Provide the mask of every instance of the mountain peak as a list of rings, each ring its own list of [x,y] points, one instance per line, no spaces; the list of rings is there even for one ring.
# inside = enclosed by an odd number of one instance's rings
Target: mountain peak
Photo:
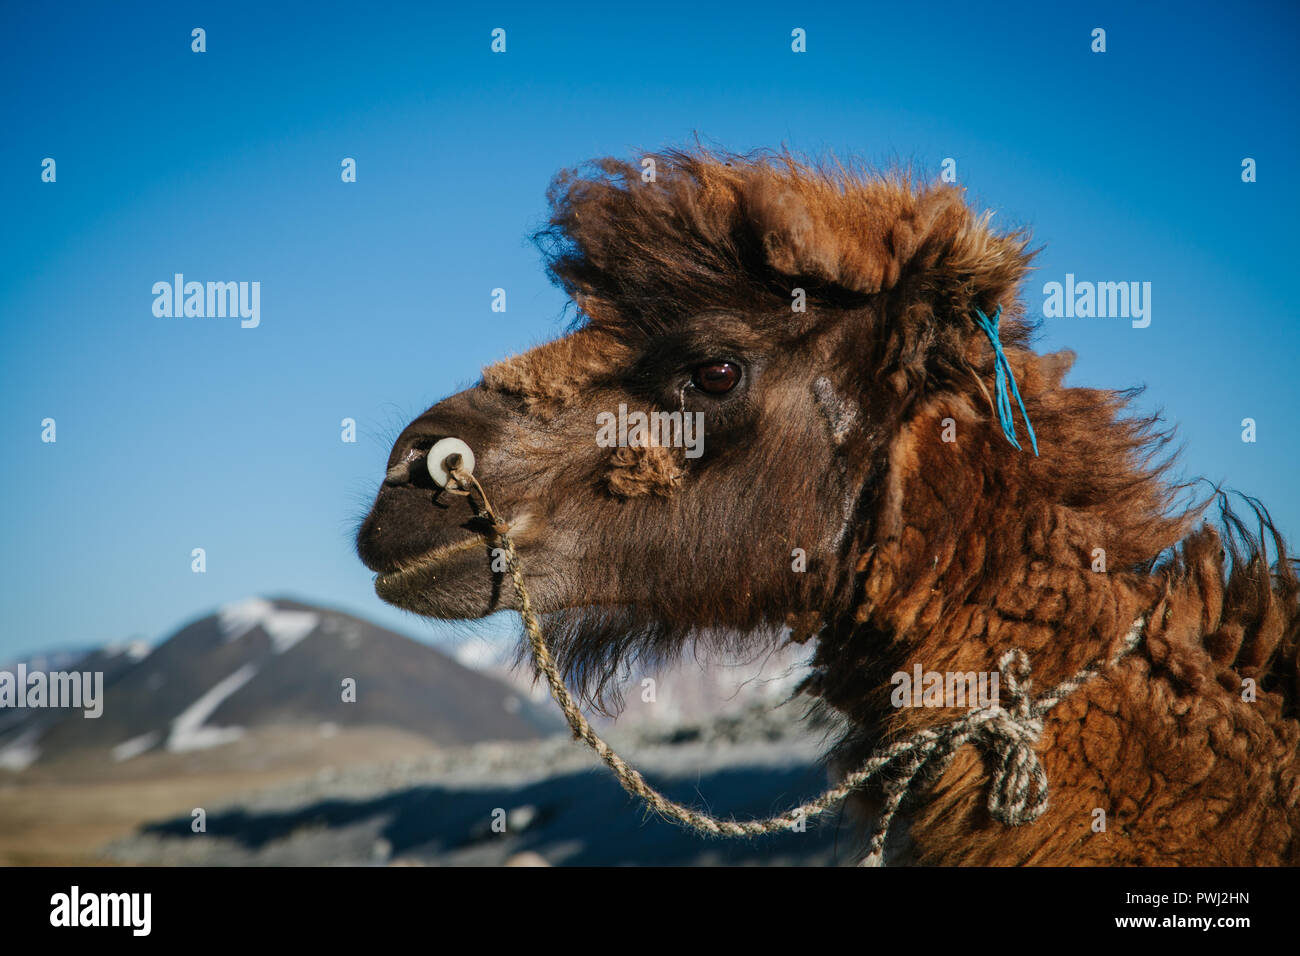
[[[217,613],[219,626],[226,641],[234,642],[258,626],[270,637],[275,654],[282,654],[305,638],[321,624],[321,615],[315,612],[280,608],[274,601],[259,597],[252,597],[220,607]]]

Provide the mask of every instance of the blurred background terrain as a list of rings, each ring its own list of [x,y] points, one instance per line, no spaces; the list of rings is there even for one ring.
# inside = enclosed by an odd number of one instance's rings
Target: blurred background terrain
[[[852,833],[836,823],[755,841],[707,841],[646,815],[583,744],[572,740],[553,702],[516,668],[505,645],[494,655],[481,644],[462,645],[464,663],[428,645],[345,613],[283,598],[252,598],[227,605],[184,626],[154,647],[138,642],[23,660],[29,668],[104,672],[103,717],[88,720],[79,710],[0,710],[0,864],[85,863],[235,865],[409,864],[414,865],[824,864],[851,861]],[[642,674],[627,675],[628,703],[617,725],[597,716],[603,733],[674,799],[739,817],[774,813],[820,791],[827,779],[817,759],[828,729],[806,719],[799,699],[787,701],[804,672],[798,646],[747,661],[687,659],[653,676],[653,701]],[[343,700],[346,679],[355,681],[355,700]],[[203,809],[203,832],[194,832],[195,809]]]

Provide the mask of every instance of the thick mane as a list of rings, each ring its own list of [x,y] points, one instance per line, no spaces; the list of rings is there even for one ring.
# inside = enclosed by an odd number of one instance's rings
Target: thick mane
[[[1009,448],[977,380],[962,382],[927,399],[903,429],[891,450],[889,486],[878,513],[863,525],[857,571],[866,572],[863,599],[854,612],[859,622],[876,618],[877,602],[888,607],[890,627],[905,631],[921,621],[966,605],[998,606],[1018,617],[1047,621],[1069,609],[1055,633],[1062,644],[1083,640],[1073,629],[1089,620],[1079,605],[1103,606],[1099,596],[1116,574],[1153,594],[1175,594],[1196,607],[1199,667],[1185,662],[1170,675],[1194,683],[1212,658],[1224,685],[1252,677],[1263,689],[1284,695],[1286,712],[1294,715],[1300,679],[1296,566],[1265,508],[1242,495],[1254,518],[1253,527],[1235,513],[1228,494],[1218,490],[1188,503],[1197,485],[1168,479],[1177,457],[1165,453],[1174,435],[1157,417],[1131,414],[1130,404],[1137,392],[1068,387],[1060,382],[1073,357],[1068,352],[1045,356],[1009,349],[1043,452],[1039,459]],[[1084,585],[1060,584],[1060,607],[1017,607],[1004,582],[1033,580],[1032,567],[1088,571],[1102,554],[1106,574],[1083,574]],[[959,448],[934,441],[944,419],[952,419],[963,436]],[[1206,512],[1217,500],[1218,522],[1202,524]],[[1065,656],[1061,673],[1078,666],[1077,655]],[[1123,630],[1118,619],[1108,629]]]
[[[647,154],[640,165],[607,157],[558,175],[549,191],[551,222],[534,236],[546,257],[551,278],[571,295],[592,322],[655,329],[679,317],[712,309],[763,306],[790,314],[791,288],[803,288],[811,299],[844,307],[912,281],[927,285],[928,294],[962,311],[973,301],[989,307],[1012,294],[1028,268],[1024,233],[998,234],[989,229],[988,216],[976,216],[964,202],[960,188],[944,185],[915,187],[905,174],[881,174],[831,161],[813,162],[782,152],[762,151],[747,155],[681,150]]]
[[[1157,572],[1197,597],[1203,609],[1202,630],[1205,648],[1214,665],[1198,676],[1219,681],[1226,688],[1240,691],[1242,678],[1255,681],[1261,693],[1278,694],[1282,700],[1281,716],[1291,720],[1300,719],[1300,583],[1297,579],[1296,559],[1288,555],[1286,544],[1266,508],[1254,498],[1240,495],[1254,519],[1252,523],[1234,511],[1228,494],[1216,490],[1220,528],[1204,527],[1172,549]],[[1269,561],[1270,544],[1276,557]]]

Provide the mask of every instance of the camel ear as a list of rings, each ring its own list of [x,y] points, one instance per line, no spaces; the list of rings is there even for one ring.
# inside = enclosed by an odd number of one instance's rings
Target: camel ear
[[[747,198],[750,217],[770,267],[790,277],[809,277],[854,293],[872,294],[911,284],[943,301],[934,305],[967,311],[972,305],[989,309],[1011,301],[1028,268],[1027,237],[1021,232],[999,234],[990,229],[990,214],[976,215],[965,202],[961,190],[945,185],[914,192],[905,182],[884,179],[838,184],[828,180],[775,177],[755,184]]]

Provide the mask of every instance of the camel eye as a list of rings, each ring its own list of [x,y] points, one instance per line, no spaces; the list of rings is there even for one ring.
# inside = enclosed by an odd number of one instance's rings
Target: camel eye
[[[692,381],[695,387],[707,393],[717,395],[725,394],[734,388],[741,378],[741,370],[735,363],[720,361],[705,364],[697,367],[694,371]]]

